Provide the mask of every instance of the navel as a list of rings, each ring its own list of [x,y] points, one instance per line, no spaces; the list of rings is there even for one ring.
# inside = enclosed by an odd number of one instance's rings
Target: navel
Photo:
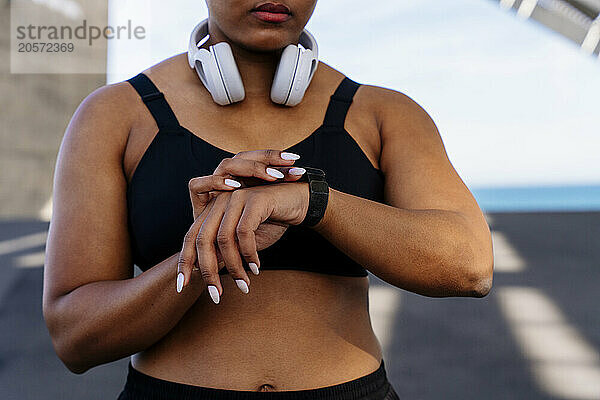
[[[260,392],[264,392],[275,391],[275,387],[271,386],[273,385],[266,384],[264,384],[260,386],[257,391]]]

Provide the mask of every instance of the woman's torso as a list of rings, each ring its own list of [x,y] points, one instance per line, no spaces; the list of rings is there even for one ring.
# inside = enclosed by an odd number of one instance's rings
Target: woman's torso
[[[382,358],[381,349],[372,329],[368,312],[368,278],[333,275],[297,270],[262,270],[259,276],[249,275],[251,282],[249,294],[242,294],[229,275],[220,275],[224,291],[220,304],[215,305],[205,291],[169,334],[149,348],[132,356],[132,365],[139,371],[162,379],[201,386],[238,390],[300,390],[332,385],[365,375],[377,369]],[[233,153],[244,150],[265,148],[286,149],[301,141],[322,124],[330,96],[343,78],[342,74],[321,62],[301,105],[291,108],[274,106],[267,97],[263,102],[249,101],[226,107],[216,105],[193,72],[186,68],[181,54],[168,60],[145,72],[167,97],[181,125],[210,144]],[[376,118],[370,109],[368,95],[358,91],[343,125],[374,168],[378,168],[380,144]],[[123,156],[124,171],[129,182],[157,131],[155,121],[143,107],[131,112],[137,113]],[[181,77],[173,80],[166,77]]]

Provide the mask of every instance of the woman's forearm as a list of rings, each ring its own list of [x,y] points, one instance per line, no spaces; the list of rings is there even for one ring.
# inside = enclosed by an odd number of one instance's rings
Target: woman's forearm
[[[465,220],[460,214],[450,211],[432,209],[420,210],[403,209],[351,195],[330,188],[329,202],[324,218],[313,228],[335,246],[375,275],[395,286],[420,294],[434,297],[455,296],[469,296],[480,297],[486,294],[488,263],[487,252],[481,251]]]
[[[52,317],[47,322],[57,353],[69,369],[75,373],[82,373],[95,366],[120,359],[145,349],[156,342],[172,329],[197,299],[206,287],[202,279],[192,279],[180,294],[176,292],[177,261],[179,252],[132,279],[94,282],[81,286],[56,300],[52,307]]]

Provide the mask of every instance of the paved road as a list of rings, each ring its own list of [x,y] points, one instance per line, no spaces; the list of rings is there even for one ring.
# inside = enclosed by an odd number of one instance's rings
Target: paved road
[[[494,238],[496,268],[492,292],[485,298],[429,298],[392,287],[371,274],[371,308],[374,327],[384,347],[388,376],[402,399],[600,399],[600,213],[573,212],[569,213],[498,213],[488,215]],[[47,223],[32,220],[0,221],[0,268],[3,278],[0,285],[0,399],[116,399],[125,381],[128,358],[97,367],[81,375],[71,374],[55,355],[41,312],[44,238]]]

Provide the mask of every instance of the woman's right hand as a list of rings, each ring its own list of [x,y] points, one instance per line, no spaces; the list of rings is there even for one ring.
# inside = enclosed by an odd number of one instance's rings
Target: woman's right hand
[[[302,168],[290,167],[299,156],[295,154],[283,152],[278,150],[267,149],[265,150],[248,151],[238,153],[232,158],[224,158],[211,175],[193,178],[189,181],[189,191],[193,209],[194,222],[185,236],[183,247],[178,260],[178,272],[184,272],[186,284],[191,274],[190,269],[198,270],[195,240],[201,227],[203,220],[214,200],[220,193],[232,191],[238,188],[276,182],[291,182],[299,180],[306,171]],[[288,226],[265,220],[260,226],[256,233],[256,250],[261,250],[270,246],[280,239]],[[216,245],[219,269],[224,266],[223,257]],[[249,265],[254,274],[258,274],[258,265]],[[278,166],[278,168],[273,168],[269,166]]]

